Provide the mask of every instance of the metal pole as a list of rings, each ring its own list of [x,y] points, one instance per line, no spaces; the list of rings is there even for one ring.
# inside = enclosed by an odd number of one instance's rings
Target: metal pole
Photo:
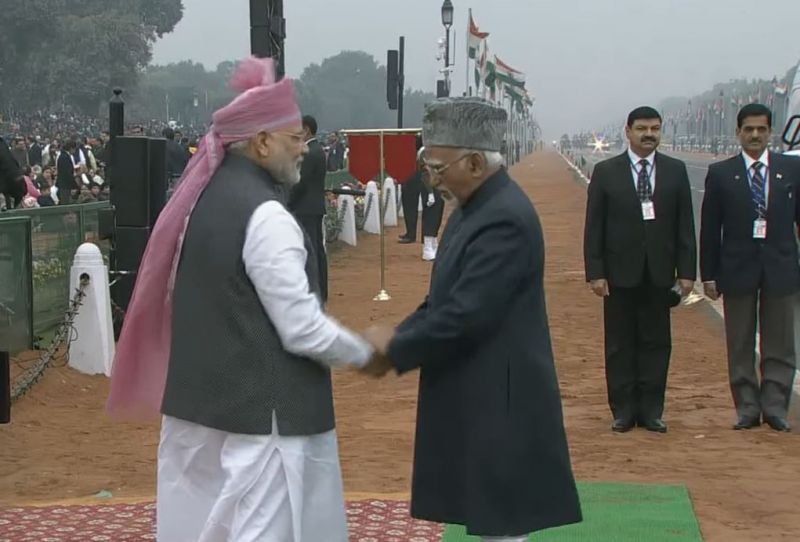
[[[270,57],[275,59],[277,79],[282,79],[285,73],[285,49],[284,45],[285,33],[285,20],[283,16],[283,0],[250,0],[251,54],[259,58]]]
[[[445,58],[445,75],[444,73],[445,80],[446,94],[449,98],[450,94],[450,81],[449,66],[449,62],[450,54],[449,56],[450,46],[450,30],[448,26],[446,29]]]
[[[121,96],[123,91],[119,88],[114,88],[113,93],[114,95],[109,102],[109,133],[112,139],[117,136],[122,136],[124,132],[124,102]]]
[[[403,35],[399,39],[398,71],[398,98],[397,121],[397,128],[403,128],[404,101],[404,49],[405,39]]]
[[[470,82],[470,68],[469,44],[471,33],[469,29],[468,32],[465,40],[467,44],[467,53],[465,56],[466,63],[465,72],[465,96],[472,96],[472,88]],[[468,13],[468,19],[467,28],[471,29],[470,24],[472,13],[471,8],[469,8]],[[478,52],[476,48],[476,57],[473,61],[474,63],[477,62],[477,58]]]
[[[285,74],[285,20],[283,17],[283,0],[272,0],[273,8],[273,18],[270,30],[270,34],[276,44],[275,56],[277,56],[277,79],[282,79]]]
[[[380,240],[380,292],[372,299],[375,301],[387,301],[391,299],[385,287],[385,238],[384,215],[385,170],[384,147],[384,132],[380,130],[380,163],[381,167],[379,179],[380,186],[379,195],[379,218]]]
[[[6,424],[10,422],[11,393],[10,390],[10,358],[8,352],[0,352],[0,424]]]
[[[113,186],[114,174],[113,168],[114,158],[114,141],[116,137],[124,135],[124,102],[121,96],[122,92],[122,88],[114,88],[113,91],[114,96],[109,100],[109,133],[110,139],[107,144],[106,153],[110,158],[105,168],[106,176],[106,180],[109,181],[109,186]]]

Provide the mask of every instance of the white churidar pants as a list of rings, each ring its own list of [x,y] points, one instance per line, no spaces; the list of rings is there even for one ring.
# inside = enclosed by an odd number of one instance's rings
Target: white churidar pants
[[[228,433],[167,416],[163,417],[158,459],[157,517],[157,541],[162,542],[337,542],[347,542],[347,530],[342,482],[335,431],[309,436],[280,436],[273,412],[273,435],[245,435]]]

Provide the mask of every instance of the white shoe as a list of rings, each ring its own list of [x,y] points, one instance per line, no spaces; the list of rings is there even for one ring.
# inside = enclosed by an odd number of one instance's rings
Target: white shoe
[[[426,261],[431,261],[435,260],[438,247],[438,241],[436,237],[429,237],[425,236],[423,240],[423,250],[422,259]]]

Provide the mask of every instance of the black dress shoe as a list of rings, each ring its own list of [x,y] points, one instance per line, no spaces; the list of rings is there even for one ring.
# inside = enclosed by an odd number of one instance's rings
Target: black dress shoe
[[[401,244],[411,244],[416,242],[416,240],[414,239],[403,237],[401,237],[398,242]]]
[[[745,430],[755,428],[760,426],[760,422],[759,417],[741,416],[733,428],[735,430]]]
[[[633,420],[618,418],[613,421],[611,428],[613,432],[624,433],[630,431],[635,425]]]
[[[639,422],[639,426],[647,430],[652,432],[665,433],[667,432],[667,426],[660,417],[652,420],[647,420]]]
[[[790,432],[791,428],[787,421],[780,417],[774,416],[764,417],[764,422],[772,428],[773,430],[781,432]]]

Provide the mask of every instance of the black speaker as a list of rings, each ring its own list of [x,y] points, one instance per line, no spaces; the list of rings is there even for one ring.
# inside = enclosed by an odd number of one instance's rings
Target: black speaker
[[[152,228],[166,203],[166,194],[168,186],[167,161],[167,152],[166,139],[160,138],[151,138],[149,142],[149,207],[148,211],[149,219],[148,226]]]
[[[252,26],[250,33],[251,51],[253,55],[261,58],[272,57],[272,44],[270,38],[268,27],[264,26]]]
[[[150,229],[146,227],[116,227],[114,242],[110,256],[110,264],[113,271],[114,281],[110,289],[112,299],[122,310],[127,310],[133,291],[138,271],[149,237]],[[118,338],[120,322],[115,322],[115,334]]]
[[[133,227],[117,226],[115,233],[114,244],[114,267],[115,271],[133,272],[137,271],[146,247],[149,237],[150,229],[146,227]]]
[[[268,0],[249,0],[250,16],[250,22],[251,26],[267,26],[268,22]]]
[[[149,187],[150,165],[150,145],[149,138],[143,137],[121,136],[114,139],[112,155],[112,168],[114,175],[111,191],[111,202],[116,211],[116,226],[131,227],[146,227],[150,224],[149,215],[149,206],[150,198]]]
[[[446,81],[442,80],[437,80],[437,92],[436,94],[437,98],[448,97],[449,93],[447,87]]]
[[[398,106],[399,76],[399,52],[396,50],[388,50],[387,55],[387,100],[390,110],[396,110]]]
[[[99,240],[106,240],[113,239],[115,225],[114,224],[114,211],[113,207],[108,209],[102,209],[98,211],[98,236]]]

